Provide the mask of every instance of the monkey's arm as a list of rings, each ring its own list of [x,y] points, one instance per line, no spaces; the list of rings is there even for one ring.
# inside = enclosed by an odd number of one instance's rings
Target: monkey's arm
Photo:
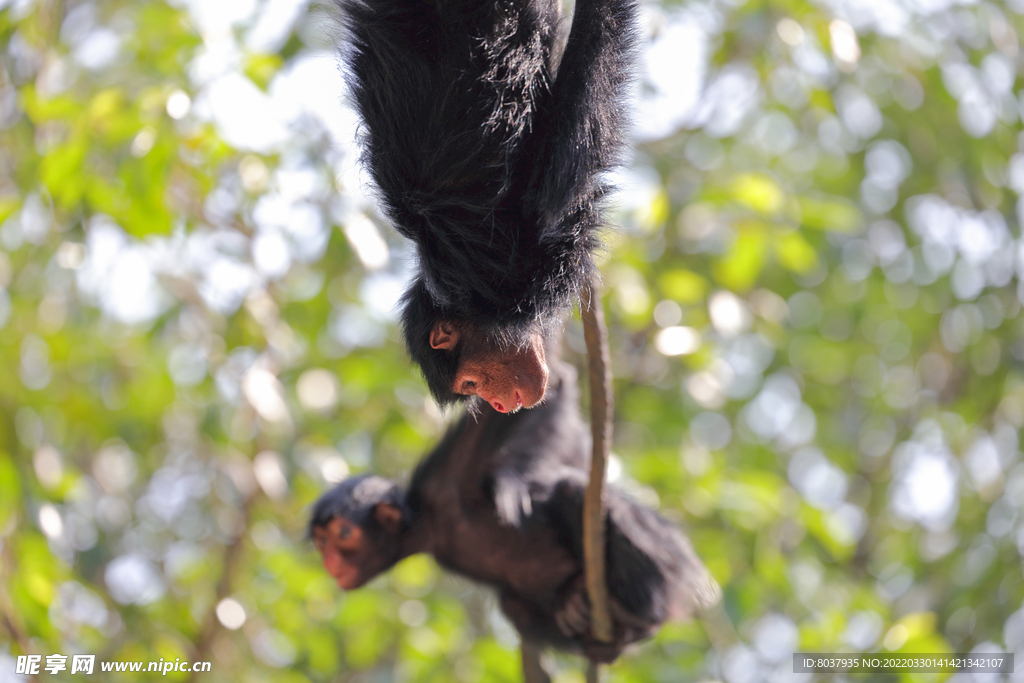
[[[600,181],[595,175],[612,168],[619,160],[620,146],[627,122],[625,102],[638,40],[636,0],[577,0],[572,27],[544,114],[545,121],[537,129],[545,131],[537,154],[542,170],[534,188],[537,193],[537,206],[542,216],[559,221],[581,201],[599,199],[604,191]]]

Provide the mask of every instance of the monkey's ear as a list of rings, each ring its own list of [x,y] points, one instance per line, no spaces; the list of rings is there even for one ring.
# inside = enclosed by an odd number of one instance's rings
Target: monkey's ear
[[[440,350],[450,350],[458,343],[459,335],[454,325],[447,321],[441,321],[434,324],[429,337],[429,342],[432,348]]]
[[[397,507],[388,503],[380,503],[376,505],[374,512],[374,517],[388,533],[396,534],[400,531],[402,520],[402,511]]]

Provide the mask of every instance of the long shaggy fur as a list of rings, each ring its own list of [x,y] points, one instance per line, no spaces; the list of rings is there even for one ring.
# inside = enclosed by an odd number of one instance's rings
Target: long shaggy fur
[[[451,389],[459,356],[430,349],[429,328],[436,320],[470,323],[500,342],[519,344],[533,325],[553,319],[574,301],[591,276],[603,201],[609,190],[601,175],[618,163],[625,124],[624,99],[636,41],[636,0],[579,0],[567,42],[561,52],[559,0],[337,0],[346,34],[343,58],[351,93],[362,122],[363,161],[376,184],[380,206],[399,232],[417,243],[418,271],[402,302],[403,331],[411,357],[421,366],[433,394],[444,404],[457,399]]]

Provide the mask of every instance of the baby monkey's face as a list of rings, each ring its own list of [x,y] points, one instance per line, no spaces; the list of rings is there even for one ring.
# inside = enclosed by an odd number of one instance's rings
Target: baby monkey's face
[[[371,577],[363,575],[362,566],[366,553],[365,541],[362,529],[355,523],[343,517],[335,517],[325,526],[315,527],[313,531],[314,542],[322,557],[324,567],[342,589],[349,590],[359,587],[367,582]]]

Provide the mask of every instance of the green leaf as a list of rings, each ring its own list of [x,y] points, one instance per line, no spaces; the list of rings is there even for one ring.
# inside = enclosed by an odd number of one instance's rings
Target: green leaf
[[[782,210],[785,200],[785,194],[777,183],[770,177],[764,174],[746,173],[738,176],[731,185],[731,192],[735,200],[750,207],[763,214],[774,214]]]
[[[41,181],[62,206],[69,209],[77,205],[82,198],[89,181],[89,174],[84,166],[90,143],[86,136],[75,136],[66,143],[55,148],[43,157],[39,172]]]
[[[694,304],[703,300],[708,287],[707,281],[699,275],[691,271],[683,269],[673,269],[662,274],[658,279],[659,287],[665,296],[685,304]]]
[[[20,479],[19,472],[10,458],[6,453],[0,452],[0,529],[4,528],[11,517],[16,514],[21,504],[20,493]]]
[[[789,232],[778,237],[774,243],[779,262],[787,269],[797,273],[807,273],[815,269],[819,263],[818,255],[814,248],[798,232]]]
[[[758,279],[765,264],[769,246],[766,226],[760,223],[750,221],[737,226],[739,233],[735,242],[725,257],[714,264],[713,271],[717,280],[726,287],[735,291],[744,291],[750,289]]]
[[[850,233],[861,231],[864,221],[863,216],[855,204],[848,200],[840,197],[822,196],[802,196],[798,198],[803,225],[807,227],[822,230]]]

